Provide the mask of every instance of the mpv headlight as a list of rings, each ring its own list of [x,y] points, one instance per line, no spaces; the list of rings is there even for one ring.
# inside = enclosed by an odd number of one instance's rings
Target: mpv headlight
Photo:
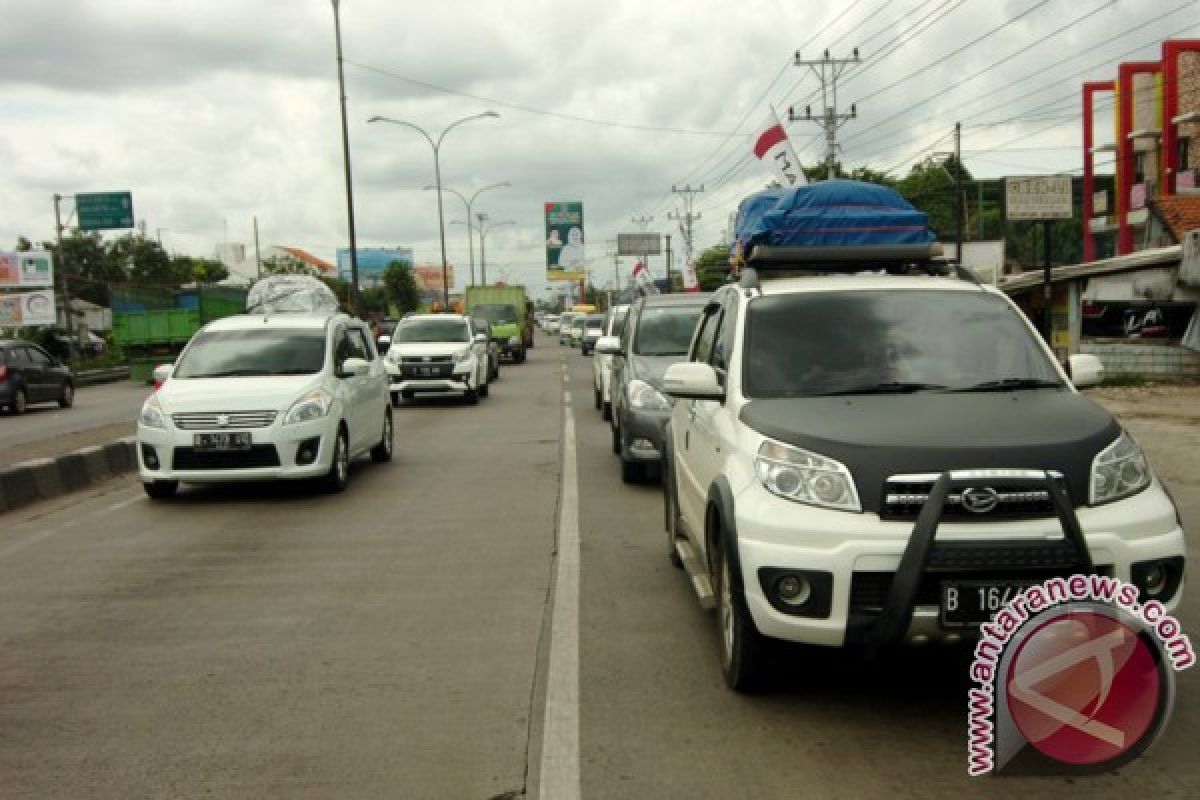
[[[1151,472],[1142,450],[1127,433],[1122,432],[1121,436],[1097,455],[1093,461],[1090,485],[1090,505],[1097,505],[1125,498],[1143,490],[1151,483]]]
[[[140,424],[150,427],[166,429],[165,416],[155,394],[153,394],[144,402],[139,417]]]
[[[333,396],[323,388],[316,388],[303,395],[294,403],[285,416],[284,425],[297,424],[323,418],[329,413],[333,400]]]
[[[756,471],[764,487],[774,494],[794,501],[832,509],[857,512],[862,510],[852,477],[848,469],[839,462],[809,451],[772,441],[766,441],[760,446],[756,460]]]
[[[639,379],[635,379],[630,382],[628,390],[631,408],[642,410],[670,410],[671,406],[667,398],[648,383]]]

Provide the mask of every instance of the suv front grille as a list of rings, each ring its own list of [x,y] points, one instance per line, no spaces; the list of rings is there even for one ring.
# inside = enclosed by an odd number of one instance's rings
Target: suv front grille
[[[176,428],[183,430],[246,429],[270,427],[277,415],[276,411],[207,412],[201,413],[178,413],[170,416]]]
[[[451,356],[405,356],[401,358],[401,363],[407,365],[446,364],[452,364],[455,359]]]
[[[963,495],[972,490],[952,491],[948,494],[942,516],[943,520],[958,522],[988,522],[1056,517],[1056,510],[1043,482],[1031,481],[1028,486],[1006,487],[1002,490],[991,490],[985,478],[980,478],[978,490],[994,491],[995,501],[994,507],[985,511],[972,511],[963,505]],[[929,496],[937,475],[919,475],[915,476],[892,476],[886,480],[880,516],[886,520],[915,520]]]

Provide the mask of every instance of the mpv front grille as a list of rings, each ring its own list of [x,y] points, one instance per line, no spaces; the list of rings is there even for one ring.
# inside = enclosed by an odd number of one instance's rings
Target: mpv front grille
[[[176,428],[183,430],[204,430],[249,429],[270,427],[277,415],[276,411],[263,411],[181,413],[173,414],[171,418]]]
[[[991,522],[1056,517],[1056,511],[1045,485],[1034,480],[1027,486],[1006,486],[1002,489],[993,489],[987,485],[987,478],[980,478],[978,487],[952,491],[948,494],[942,516],[943,520],[957,522]],[[937,475],[918,475],[914,476],[891,476],[885,483],[880,517],[887,520],[915,520],[928,498]],[[968,504],[963,502],[964,495],[968,496]]]
[[[274,445],[261,444],[252,446],[249,450],[225,451],[198,451],[190,447],[174,447],[172,467],[176,470],[222,470],[249,469],[281,466],[278,453]]]

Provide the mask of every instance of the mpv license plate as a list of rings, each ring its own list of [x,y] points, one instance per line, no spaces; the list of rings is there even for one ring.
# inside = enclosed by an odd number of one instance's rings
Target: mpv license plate
[[[247,432],[218,432],[214,433],[194,433],[194,448],[199,451],[225,451],[248,450],[252,445],[251,435]]]
[[[988,621],[1002,608],[1023,590],[1035,582],[1027,581],[944,581],[941,586],[941,621],[943,625],[978,625]]]

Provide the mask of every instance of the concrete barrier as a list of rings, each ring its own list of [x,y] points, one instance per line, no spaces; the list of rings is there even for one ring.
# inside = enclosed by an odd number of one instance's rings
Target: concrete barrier
[[[13,510],[91,486],[117,476],[136,471],[138,465],[135,437],[127,437],[102,445],[87,447],[59,457],[36,459],[0,469],[0,513]]]

